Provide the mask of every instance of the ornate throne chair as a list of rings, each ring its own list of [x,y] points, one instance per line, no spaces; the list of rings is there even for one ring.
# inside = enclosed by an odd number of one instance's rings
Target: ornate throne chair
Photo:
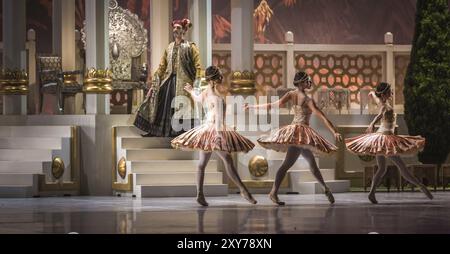
[[[51,94],[55,95],[57,102],[57,114],[64,114],[64,102],[65,96],[69,95],[73,95],[77,93],[82,92],[82,85],[76,81],[76,75],[80,75],[83,73],[80,71],[76,71],[62,72],[62,61],[61,57],[55,56],[37,56],[38,73],[40,96],[40,112],[44,111],[43,110],[44,100],[44,94]]]

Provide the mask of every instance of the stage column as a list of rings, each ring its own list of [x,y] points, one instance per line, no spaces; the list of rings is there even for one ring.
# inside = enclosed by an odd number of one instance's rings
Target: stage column
[[[151,0],[150,12],[151,14],[151,22],[150,20],[151,27],[150,31],[151,35],[151,68],[152,74],[156,71],[159,65],[161,59],[165,51],[171,40],[172,32],[171,24],[172,20],[172,0]]]
[[[75,0],[53,0],[53,53],[58,56],[62,57],[62,67],[63,71],[72,71],[76,70],[76,55],[75,20]],[[82,94],[77,94],[65,97],[64,114],[77,114],[77,108],[76,102],[82,99]]]
[[[233,112],[234,116],[227,115],[227,123],[230,127],[234,125],[239,132],[254,141],[259,134],[257,119],[257,112],[252,110],[247,111],[243,111],[241,102],[245,102],[251,104],[257,104],[254,96],[256,91],[255,87],[254,64],[254,21],[253,17],[254,9],[254,1],[249,1],[231,0],[231,68],[232,72],[230,88],[230,93],[235,96],[234,99],[237,105],[232,105],[228,105],[227,112]],[[250,174],[248,165],[254,155],[266,155],[265,152],[256,149],[246,154],[242,153],[235,153],[234,157],[238,172],[244,182],[249,188],[253,188],[255,184],[261,184],[260,179],[254,179]],[[235,189],[234,183],[229,182],[230,188]],[[234,117],[234,121],[229,122],[229,117]],[[230,110],[230,106],[234,109]]]
[[[26,0],[16,0],[12,1],[2,1],[3,9],[3,41],[4,45],[3,52],[3,64],[6,69],[15,70],[26,70],[27,59],[26,58]],[[11,92],[5,92],[3,96],[3,115],[27,115],[27,99],[28,87],[26,86],[20,92],[9,91]]]
[[[285,35],[285,40],[287,52],[286,59],[286,64],[287,68],[286,75],[286,80],[287,84],[286,85],[287,88],[295,88],[294,84],[293,84],[295,73],[296,73],[295,64],[294,39],[294,35],[291,31],[287,31]]]
[[[253,18],[254,6],[254,2],[252,1],[231,0],[231,23],[232,27],[231,32],[231,44],[232,49],[231,56],[231,68],[233,72],[230,91],[232,94],[253,95],[255,92],[254,71],[254,31],[253,27],[254,23]]]
[[[386,47],[386,82],[387,82],[392,85],[392,90],[393,94],[392,99],[393,97],[393,103],[394,109],[396,109],[395,96],[395,85],[396,87],[395,81],[396,83],[395,76],[395,62],[394,53],[393,34],[389,32],[388,31],[385,35],[384,39]]]
[[[86,60],[86,68],[105,69],[109,68],[109,0],[97,0],[93,1],[86,1]],[[110,94],[105,93],[101,94],[97,93],[86,93],[86,113],[98,115],[99,114],[110,115]]]
[[[202,69],[204,69],[212,64],[212,7],[211,0],[189,0],[190,9],[189,7],[190,19],[193,24],[190,34],[190,40],[196,44],[200,51],[200,55],[201,59]]]

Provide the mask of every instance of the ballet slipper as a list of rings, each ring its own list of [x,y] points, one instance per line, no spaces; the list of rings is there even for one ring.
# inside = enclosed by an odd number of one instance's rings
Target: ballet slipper
[[[240,194],[242,194],[240,195],[250,203],[253,204],[257,204],[257,202],[248,191],[243,190],[241,190]]]
[[[199,204],[206,207],[206,206],[210,205],[206,202],[206,200],[203,194],[198,194],[197,196],[197,200],[196,198],[198,204]]]
[[[378,202],[375,197],[375,193],[370,193],[368,197],[368,198],[371,202],[373,204],[378,204]]]
[[[334,196],[333,195],[329,188],[326,188],[325,190],[325,194],[331,204],[334,204],[335,202]]]
[[[422,192],[431,200],[434,198],[430,191],[424,186],[422,186],[421,189]]]
[[[284,206],[285,204],[285,202],[280,201],[277,194],[271,193],[270,192],[269,197],[273,203],[274,203],[280,206]]]

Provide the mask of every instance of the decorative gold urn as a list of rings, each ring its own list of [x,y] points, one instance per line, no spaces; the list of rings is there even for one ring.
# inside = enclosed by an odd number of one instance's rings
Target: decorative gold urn
[[[52,176],[57,180],[58,180],[63,176],[65,167],[64,162],[60,157],[55,157],[52,162]]]
[[[111,70],[107,69],[105,69],[107,70],[91,68],[93,69],[88,70],[84,80],[84,84],[83,91],[88,94],[108,94],[112,92],[113,91],[112,86],[113,78]]]
[[[202,91],[206,89],[208,86],[208,82],[206,80],[205,70],[202,69],[201,71],[200,78],[200,88]]]
[[[232,74],[231,80],[230,93],[234,95],[252,95],[256,92],[255,83],[255,76],[253,72],[247,71],[234,71]]]
[[[25,71],[15,70],[1,70],[0,73],[0,94],[7,95],[24,95],[28,94],[29,90],[28,85],[29,84],[28,75]]]
[[[123,179],[127,178],[126,177],[127,169],[126,163],[126,159],[123,157],[119,160],[117,169],[119,176]]]
[[[249,166],[248,164],[250,174],[255,177],[261,177],[265,176],[268,172],[268,170],[269,168],[267,159],[262,156],[254,156],[249,162]]]

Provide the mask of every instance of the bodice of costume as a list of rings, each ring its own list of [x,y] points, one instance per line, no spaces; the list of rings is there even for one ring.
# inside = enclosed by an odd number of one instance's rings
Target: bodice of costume
[[[309,125],[310,119],[312,114],[312,110],[310,109],[308,105],[308,101],[311,99],[307,97],[304,102],[300,105],[295,105],[293,106],[294,112],[294,118],[292,122],[292,124],[302,124]]]
[[[387,106],[387,110],[383,113],[381,121],[381,125],[377,132],[379,133],[390,134],[394,134],[396,123],[396,114],[395,114],[393,109],[388,104]]]
[[[226,105],[223,99],[222,98],[215,95],[211,96],[208,96],[205,102],[206,102],[206,111],[207,109],[206,118],[206,124],[213,124],[218,126],[222,126],[225,122],[225,115]],[[222,108],[220,108],[220,105],[222,105]]]

